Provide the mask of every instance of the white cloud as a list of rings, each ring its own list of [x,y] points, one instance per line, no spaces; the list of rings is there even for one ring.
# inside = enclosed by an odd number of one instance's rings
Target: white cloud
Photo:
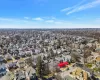
[[[42,17],[43,19],[48,20],[56,20],[56,17],[52,16],[48,16],[46,17]]]
[[[95,0],[95,1],[82,5],[76,8],[75,8],[67,13],[67,15],[68,15],[75,12],[81,11],[87,9],[92,8],[100,4],[100,0]]]
[[[43,19],[39,17],[35,18],[31,19],[33,20],[40,21],[43,21]]]
[[[61,11],[67,11],[66,15],[67,15],[77,12],[87,9],[95,7],[99,5],[100,4],[100,0],[95,0],[86,4],[82,4],[84,5],[81,4],[86,0],[83,0],[82,2],[77,5],[67,8],[66,8]]]
[[[0,18],[0,21],[13,21],[13,19],[7,18]]]
[[[19,19],[11,18],[0,18],[0,21],[2,21],[6,23],[7,22],[25,22],[25,23],[30,21],[26,20]]]
[[[51,19],[55,20],[56,18],[52,16]]]
[[[25,24],[21,25],[11,24],[7,24],[1,25],[0,23],[0,28],[20,28],[18,29],[22,28],[21,29],[27,28],[25,29],[34,28],[32,29],[37,28],[100,28],[100,26],[98,25],[93,24],[95,25],[92,24],[79,24],[75,23],[77,24],[71,24],[57,25],[43,25],[41,24],[37,25],[33,24],[35,25],[31,24],[33,25]]]
[[[7,23],[5,22],[7,21],[3,21],[6,23],[1,24],[3,23],[0,23],[0,28],[23,28],[21,29],[26,28],[34,28],[32,29],[37,28],[100,28],[100,22],[99,24],[95,23],[91,23],[93,24],[89,23],[87,24],[86,22],[86,24],[70,21],[72,22],[61,20],[49,20],[45,21],[47,20],[43,21],[43,23],[36,22],[25,20],[16,20],[19,21],[21,22]],[[98,19],[95,19],[99,21],[100,19],[99,17]],[[9,20],[7,19],[2,19],[4,20]],[[51,24],[46,24],[49,23]],[[17,19],[13,19],[15,20]],[[26,22],[27,21],[29,22]]]
[[[56,24],[63,24],[63,22],[58,21],[56,22],[54,23]]]
[[[61,12],[68,11],[72,9],[77,7],[78,6],[79,6],[87,0],[82,0],[81,2],[71,7],[65,8],[61,10]]]
[[[100,23],[100,18],[97,18],[95,21],[95,22]]]
[[[66,11],[68,11],[74,8],[72,7],[67,7],[69,8],[62,9],[61,12]]]
[[[48,20],[44,22],[50,23],[54,23],[54,20]]]
[[[92,8],[100,4],[100,0],[96,0],[96,1],[86,4],[80,6],[74,9],[73,10],[68,12],[67,15],[68,15],[75,12],[81,11],[87,9]]]
[[[24,19],[29,19],[29,17],[24,17]]]
[[[91,24],[91,23],[86,24],[88,23],[85,24],[85,21],[83,25],[83,23],[77,23],[77,20],[76,22],[63,20],[55,19],[57,20],[49,19],[48,20],[43,18],[44,21],[41,22],[39,21],[25,20],[26,19],[21,20],[21,19],[7,18],[0,18],[0,28],[42,28],[40,27],[44,28],[48,28],[46,27],[51,28],[82,28],[80,27],[85,28],[93,28],[94,27],[95,28],[100,27],[99,24],[100,26],[100,21],[99,23],[100,19],[100,18],[98,18],[93,21],[94,23]],[[96,20],[98,23],[98,24],[94,21]]]
[[[50,23],[54,25],[59,25],[62,24],[60,25],[67,24],[71,24],[71,22],[65,20],[61,20],[57,19],[55,20],[45,20],[46,23]]]

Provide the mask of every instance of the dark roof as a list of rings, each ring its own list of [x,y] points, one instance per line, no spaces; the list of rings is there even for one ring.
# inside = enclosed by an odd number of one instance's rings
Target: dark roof
[[[4,61],[4,59],[1,55],[0,58],[0,62]]]
[[[26,78],[24,73],[22,71],[18,71],[17,74],[18,74],[17,78],[19,79],[16,80],[22,80],[20,79]]]

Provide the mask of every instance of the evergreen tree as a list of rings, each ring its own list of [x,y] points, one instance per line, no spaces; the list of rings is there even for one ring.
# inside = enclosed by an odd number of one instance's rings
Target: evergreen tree
[[[27,60],[26,58],[26,62],[28,65],[33,67],[33,62],[32,58],[28,58]]]
[[[41,63],[43,64],[42,67],[43,67],[42,70],[43,75],[48,75],[50,73],[49,68],[49,67],[48,63],[44,64],[46,63]]]
[[[45,61],[41,60],[41,56],[40,55],[37,59],[37,76],[39,77],[43,77],[44,75],[48,75],[50,71],[49,72],[49,67],[48,63],[44,63],[44,62]]]
[[[37,61],[37,66],[36,64],[37,70],[36,69],[37,72],[37,76],[40,77],[41,77],[41,73],[42,65],[41,56],[38,56]]]

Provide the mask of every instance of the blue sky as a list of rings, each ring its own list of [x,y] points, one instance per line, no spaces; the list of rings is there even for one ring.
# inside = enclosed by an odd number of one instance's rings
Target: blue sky
[[[0,28],[99,28],[100,26],[100,0],[0,0]]]

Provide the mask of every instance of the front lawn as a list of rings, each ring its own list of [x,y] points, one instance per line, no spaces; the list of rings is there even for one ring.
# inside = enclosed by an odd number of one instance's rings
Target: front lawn
[[[96,72],[100,72],[100,68],[93,68],[93,71]]]
[[[91,68],[92,67],[92,63],[88,63],[87,62],[86,67]]]

